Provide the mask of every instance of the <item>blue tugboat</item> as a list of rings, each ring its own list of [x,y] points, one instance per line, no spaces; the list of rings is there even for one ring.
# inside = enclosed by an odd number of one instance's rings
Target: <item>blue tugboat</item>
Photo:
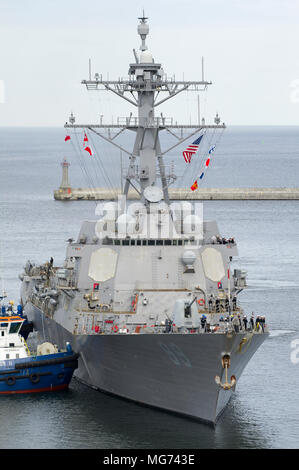
[[[0,394],[8,394],[31,393],[54,391],[67,389],[71,380],[74,371],[78,366],[78,354],[73,351],[69,343],[66,344],[66,350],[58,350],[56,346],[50,343],[44,343],[38,346],[36,354],[31,353],[24,338],[19,334],[24,320],[21,316],[15,315],[8,315],[6,316],[0,316]]]

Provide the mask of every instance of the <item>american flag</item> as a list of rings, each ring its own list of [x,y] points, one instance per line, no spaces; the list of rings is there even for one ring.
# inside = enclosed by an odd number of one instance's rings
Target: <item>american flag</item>
[[[202,134],[201,136],[196,139],[192,144],[187,147],[185,151],[183,151],[183,156],[186,162],[186,163],[190,163],[192,155],[196,153],[198,149],[200,142],[203,136]]]

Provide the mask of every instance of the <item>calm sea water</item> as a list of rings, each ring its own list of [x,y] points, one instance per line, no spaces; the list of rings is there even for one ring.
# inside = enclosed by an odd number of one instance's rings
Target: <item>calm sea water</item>
[[[298,252],[299,214],[299,201],[210,201],[204,205],[205,218],[217,220],[222,235],[235,237],[239,247],[239,257],[233,264],[248,271],[248,289],[239,296],[247,313],[265,314],[271,331],[270,337],[257,352],[243,373],[234,396],[215,429],[178,417],[113,398],[85,387],[73,380],[68,392],[32,396],[0,397],[0,448],[147,448],[299,448],[299,442],[299,365],[291,362],[292,341],[299,338],[299,257]],[[105,159],[105,169],[91,161],[76,157],[72,146],[64,143],[64,131],[60,129],[8,129],[0,128],[0,176],[1,276],[10,298],[18,299],[20,286],[18,276],[28,258],[41,263],[53,256],[56,264],[63,262],[67,238],[77,236],[82,219],[94,218],[96,204],[91,201],[57,202],[53,200],[53,189],[59,187],[61,176],[60,162],[65,155],[71,160],[70,175],[73,187],[120,183],[120,156],[118,151],[108,152],[109,147],[104,144],[101,156]],[[226,130],[203,185],[213,187],[298,186],[299,162],[299,128],[234,128]],[[178,181],[177,186],[188,186],[194,176],[192,172]],[[173,152],[172,158],[177,158],[181,175],[185,168],[180,155]]]

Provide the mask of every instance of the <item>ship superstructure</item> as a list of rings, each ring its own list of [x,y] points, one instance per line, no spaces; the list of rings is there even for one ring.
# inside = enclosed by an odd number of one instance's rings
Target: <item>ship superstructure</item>
[[[246,272],[236,269],[232,273],[230,265],[237,252],[237,246],[234,239],[220,236],[216,222],[203,221],[201,207],[188,201],[169,203],[168,188],[175,175],[166,171],[163,156],[170,150],[210,128],[221,129],[225,127],[216,114],[215,123],[209,126],[202,122],[195,125],[177,124],[161,115],[156,118],[155,111],[158,106],[185,90],[204,90],[210,83],[202,79],[198,81],[177,81],[167,79],[160,64],[155,62],[146,45],[146,38],[150,28],[143,14],[137,28],[141,38],[140,55],[134,50],[135,62],[129,65],[129,76],[127,80],[109,81],[96,74],[95,78],[83,81],[88,90],[106,89],[126,100],[138,110],[136,118],[132,115],[116,124],[76,124],[73,114],[65,126],[68,130],[81,128],[117,146],[129,156],[129,167],[125,179],[123,197],[105,204],[98,220],[83,222],[78,239],[69,241],[63,267],[55,267],[52,260],[40,266],[28,262],[22,275],[22,300],[25,310],[43,339],[60,345],[68,341],[80,355],[76,377],[89,386],[141,403],[215,423],[228,402],[246,364],[267,336],[267,329],[262,321],[258,323],[247,320],[237,300],[238,293],[246,286]],[[133,150],[129,150],[117,142],[116,136],[126,130],[135,131],[136,137]],[[178,141],[165,150],[161,149],[159,135],[162,129],[173,135]],[[131,185],[140,194],[140,201],[128,204],[126,198]]]

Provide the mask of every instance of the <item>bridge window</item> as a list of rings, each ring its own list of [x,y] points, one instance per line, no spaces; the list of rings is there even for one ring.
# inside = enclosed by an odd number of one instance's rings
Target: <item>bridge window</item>
[[[13,322],[12,324],[11,322],[10,329],[9,333],[11,334],[14,333],[17,333],[19,330],[21,326],[21,322]]]
[[[153,246],[170,246],[197,245],[198,242],[194,240],[190,241],[191,240],[176,240],[168,239],[164,240],[160,239],[155,240],[151,239],[147,240],[148,239],[121,239],[123,240],[118,239],[114,239],[113,242],[114,245],[137,246],[148,246],[146,245]],[[107,240],[104,244],[109,244],[112,242],[111,241],[108,243]]]

